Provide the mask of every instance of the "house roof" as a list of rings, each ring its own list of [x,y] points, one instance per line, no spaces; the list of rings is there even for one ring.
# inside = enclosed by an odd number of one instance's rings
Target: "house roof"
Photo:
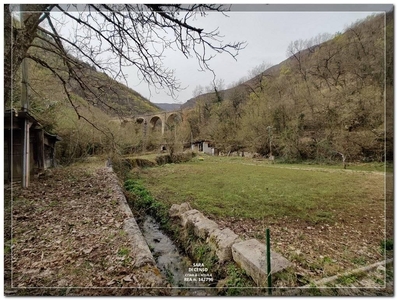
[[[58,141],[60,141],[63,139],[59,136],[54,134],[47,133],[49,132],[44,131],[44,134],[50,139],[54,139]]]
[[[27,119],[39,127],[43,127],[42,126],[38,121],[38,120],[31,115],[28,111],[22,110],[18,111],[17,109],[7,109],[9,110],[5,110],[4,115],[5,119],[9,117],[12,118],[10,117],[21,119]]]
[[[198,143],[207,142],[212,143],[212,141],[208,139],[197,139],[199,140],[195,140],[191,143],[195,144],[193,143]]]

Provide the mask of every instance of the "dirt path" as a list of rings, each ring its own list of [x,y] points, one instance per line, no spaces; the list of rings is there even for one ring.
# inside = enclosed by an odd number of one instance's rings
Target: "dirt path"
[[[88,164],[52,170],[42,177],[33,180],[29,188],[24,190],[17,187],[13,189],[12,216],[12,246],[8,256],[11,261],[11,268],[7,273],[5,293],[13,295],[124,295],[167,295],[167,289],[149,289],[154,286],[161,287],[166,285],[157,268],[149,265],[134,267],[135,259],[128,236],[122,226],[126,214],[121,208],[115,192],[116,187],[109,184],[109,174],[102,164]]]

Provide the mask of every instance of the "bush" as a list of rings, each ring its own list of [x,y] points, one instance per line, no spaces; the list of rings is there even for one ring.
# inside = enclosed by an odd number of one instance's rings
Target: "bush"
[[[187,162],[189,161],[197,155],[195,152],[189,151],[190,152],[176,153],[175,153],[171,155],[170,154],[160,155],[156,157],[156,161],[158,165],[163,165],[169,163],[178,163]]]
[[[156,157],[156,163],[159,165],[163,165],[169,163],[173,162],[172,161],[171,158],[172,157],[168,154],[164,155],[160,155]]]
[[[156,163],[153,162],[145,159],[135,158],[132,159],[128,158],[124,158],[126,159],[122,159],[122,164],[127,168],[130,170],[137,167],[143,168],[148,167],[152,167],[156,166]]]

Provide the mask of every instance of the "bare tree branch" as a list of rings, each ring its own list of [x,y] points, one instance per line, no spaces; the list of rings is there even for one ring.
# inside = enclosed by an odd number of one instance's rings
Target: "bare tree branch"
[[[99,78],[93,78],[91,68],[96,68],[115,79],[127,81],[124,67],[135,67],[140,79],[156,89],[164,89],[172,96],[182,88],[180,81],[176,78],[173,70],[163,64],[167,49],[178,50],[185,58],[196,58],[200,68],[214,73],[210,66],[211,59],[217,54],[226,53],[235,58],[245,46],[244,42],[224,43],[218,29],[207,30],[193,26],[196,16],[205,17],[209,11],[219,13],[225,16],[224,12],[228,10],[228,6],[208,4],[146,4],[112,4],[104,5],[90,4],[77,7],[76,5],[43,4],[39,5],[25,5],[27,12],[23,30],[13,27],[10,6],[5,5],[5,39],[11,47],[5,49],[6,74],[5,79],[5,103],[11,99],[12,74],[17,72],[23,59],[28,58],[50,71],[60,82],[68,100],[79,118],[84,120],[103,133],[107,134],[87,118],[83,116],[75,102],[73,94],[77,94],[94,105],[100,104],[113,110],[107,101],[106,93],[112,92],[119,95],[111,86],[104,87]],[[63,36],[61,27],[72,23],[75,31],[72,36]],[[61,21],[59,12],[63,16]],[[51,58],[46,60],[47,55]]]

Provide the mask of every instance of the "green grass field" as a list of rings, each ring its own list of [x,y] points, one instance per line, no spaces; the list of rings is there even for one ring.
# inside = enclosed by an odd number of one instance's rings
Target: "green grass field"
[[[389,181],[393,173],[385,173],[385,165],[378,163],[349,165],[345,170],[342,165],[319,165],[307,163],[299,164],[270,163],[266,160],[261,161],[247,158],[235,157],[215,157],[202,155],[186,163],[176,164],[167,164],[162,166],[132,170],[130,174],[131,179],[138,181],[145,187],[156,200],[168,207],[175,203],[187,202],[220,225],[231,229],[243,239],[255,238],[264,244],[265,232],[267,228],[271,230],[272,249],[290,260],[294,266],[277,281],[276,286],[298,286],[311,281],[331,276],[385,259],[385,251],[384,247],[386,230],[391,232],[389,239],[392,239],[393,227],[385,227],[385,218],[393,218],[384,213],[393,209],[387,206],[393,203],[388,190],[388,200],[385,201],[385,188],[391,188],[384,183],[387,177]],[[298,272],[304,280],[297,278]],[[394,166],[387,166],[389,171]]]
[[[277,217],[292,217],[304,221],[317,222],[322,221],[333,222],[336,215],[360,211],[361,208],[379,204],[384,198],[384,175],[376,171],[384,169],[380,164],[350,166],[346,171],[340,166],[299,165],[285,164],[270,164],[265,161],[255,161],[251,159],[236,157],[217,157],[203,156],[204,160],[195,159],[190,162],[182,164],[171,164],[159,167],[145,169],[135,173],[134,177],[138,176],[154,197],[170,205],[174,203],[190,202],[192,206],[210,215],[217,217],[234,217],[258,219],[270,216]]]

